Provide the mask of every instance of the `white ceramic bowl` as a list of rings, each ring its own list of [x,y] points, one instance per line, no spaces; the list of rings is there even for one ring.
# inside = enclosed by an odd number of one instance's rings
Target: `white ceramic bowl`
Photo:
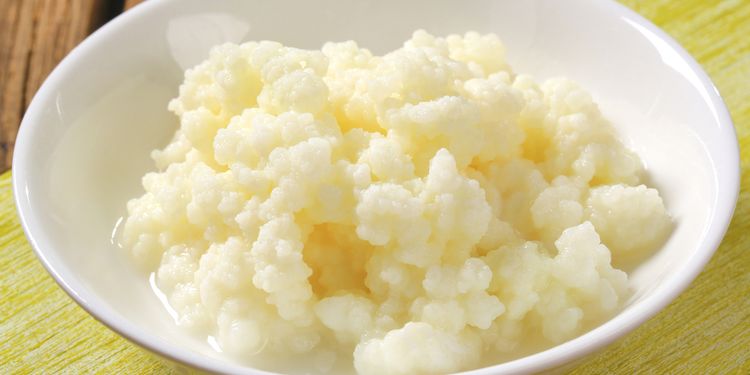
[[[223,42],[268,39],[299,47],[318,48],[326,41],[352,39],[380,54],[396,47],[419,27],[439,35],[470,30],[498,33],[506,44],[513,69],[543,78],[558,75],[570,76],[590,91],[627,142],[642,158],[678,224],[669,241],[659,252],[631,273],[634,295],[623,311],[604,324],[579,337],[545,351],[472,373],[527,373],[555,367],[597,350],[641,324],[673,300],[699,273],[719,245],[732,215],[739,187],[739,156],[733,125],[717,91],[701,68],[679,45],[652,24],[614,1],[501,1],[489,0],[465,1],[286,0],[218,1],[184,0],[150,0],[102,27],[66,57],[41,87],[24,117],[17,141],[13,169],[14,190],[21,221],[35,252],[58,283],[89,313],[120,334],[162,356],[194,368],[223,373],[251,373],[255,371],[221,358],[204,343],[187,337],[174,324],[144,279],[135,273],[111,240],[111,231],[123,213],[126,200],[140,194],[140,177],[152,167],[148,151],[165,144],[177,126],[176,118],[165,110],[168,99],[174,97],[184,69],[204,59],[210,46]]]

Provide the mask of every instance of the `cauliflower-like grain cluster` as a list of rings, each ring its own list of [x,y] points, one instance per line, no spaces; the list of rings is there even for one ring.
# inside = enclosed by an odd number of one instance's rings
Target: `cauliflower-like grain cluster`
[[[152,154],[158,170],[143,177],[144,195],[129,202],[122,241],[139,263],[156,274],[158,283],[178,315],[178,324],[205,335],[215,335],[224,352],[246,358],[279,355],[307,355],[320,373],[353,366],[361,374],[441,373],[472,368],[487,356],[514,351],[530,342],[559,343],[615,313],[628,296],[627,275],[613,267],[612,261],[652,251],[666,238],[671,223],[658,192],[641,184],[643,168],[636,155],[624,148],[588,93],[567,79],[550,79],[539,86],[531,77],[513,73],[505,61],[505,48],[495,35],[464,34],[438,38],[419,30],[399,49],[379,57],[351,42],[325,44],[320,51],[300,50],[269,41],[215,46],[207,60],[186,73],[178,95],[168,106],[181,120],[172,143]]]

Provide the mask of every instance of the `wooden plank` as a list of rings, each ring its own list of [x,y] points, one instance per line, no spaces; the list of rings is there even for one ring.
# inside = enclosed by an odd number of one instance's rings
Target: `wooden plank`
[[[106,0],[1,0],[0,5],[0,81],[0,172],[10,168],[15,139],[20,121],[35,92],[49,73],[66,54],[92,31],[101,25],[107,18]]]
[[[125,0],[124,4],[124,8],[125,10],[129,9],[138,4],[144,1],[145,0]]]

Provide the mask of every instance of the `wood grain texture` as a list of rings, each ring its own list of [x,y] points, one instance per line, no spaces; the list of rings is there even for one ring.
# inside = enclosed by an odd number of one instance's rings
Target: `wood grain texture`
[[[722,94],[733,117],[741,148],[742,168],[742,187],[735,215],[725,239],[706,269],[680,297],[657,316],[617,343],[586,359],[570,372],[574,374],[645,374],[750,373],[750,250],[750,116],[750,25],[750,2],[743,0],[708,2],[697,0],[623,0],[626,4],[661,26],[689,50],[705,68]],[[113,333],[89,316],[61,291],[35,258],[23,235],[16,216],[10,193],[10,172],[0,177],[0,373],[175,373],[170,367]]]
[[[124,5],[124,9],[129,9],[138,4],[144,1],[145,0],[125,0]]]
[[[10,168],[15,137],[23,114],[35,92],[49,73],[66,54],[106,19],[106,0],[0,0],[0,172]]]

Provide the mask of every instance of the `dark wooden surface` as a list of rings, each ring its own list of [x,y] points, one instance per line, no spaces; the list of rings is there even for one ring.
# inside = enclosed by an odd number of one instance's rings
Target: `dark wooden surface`
[[[0,0],[0,173],[10,169],[14,144],[20,122],[27,107],[36,91],[49,73],[67,53],[93,31],[121,12],[137,4],[143,0]]]

